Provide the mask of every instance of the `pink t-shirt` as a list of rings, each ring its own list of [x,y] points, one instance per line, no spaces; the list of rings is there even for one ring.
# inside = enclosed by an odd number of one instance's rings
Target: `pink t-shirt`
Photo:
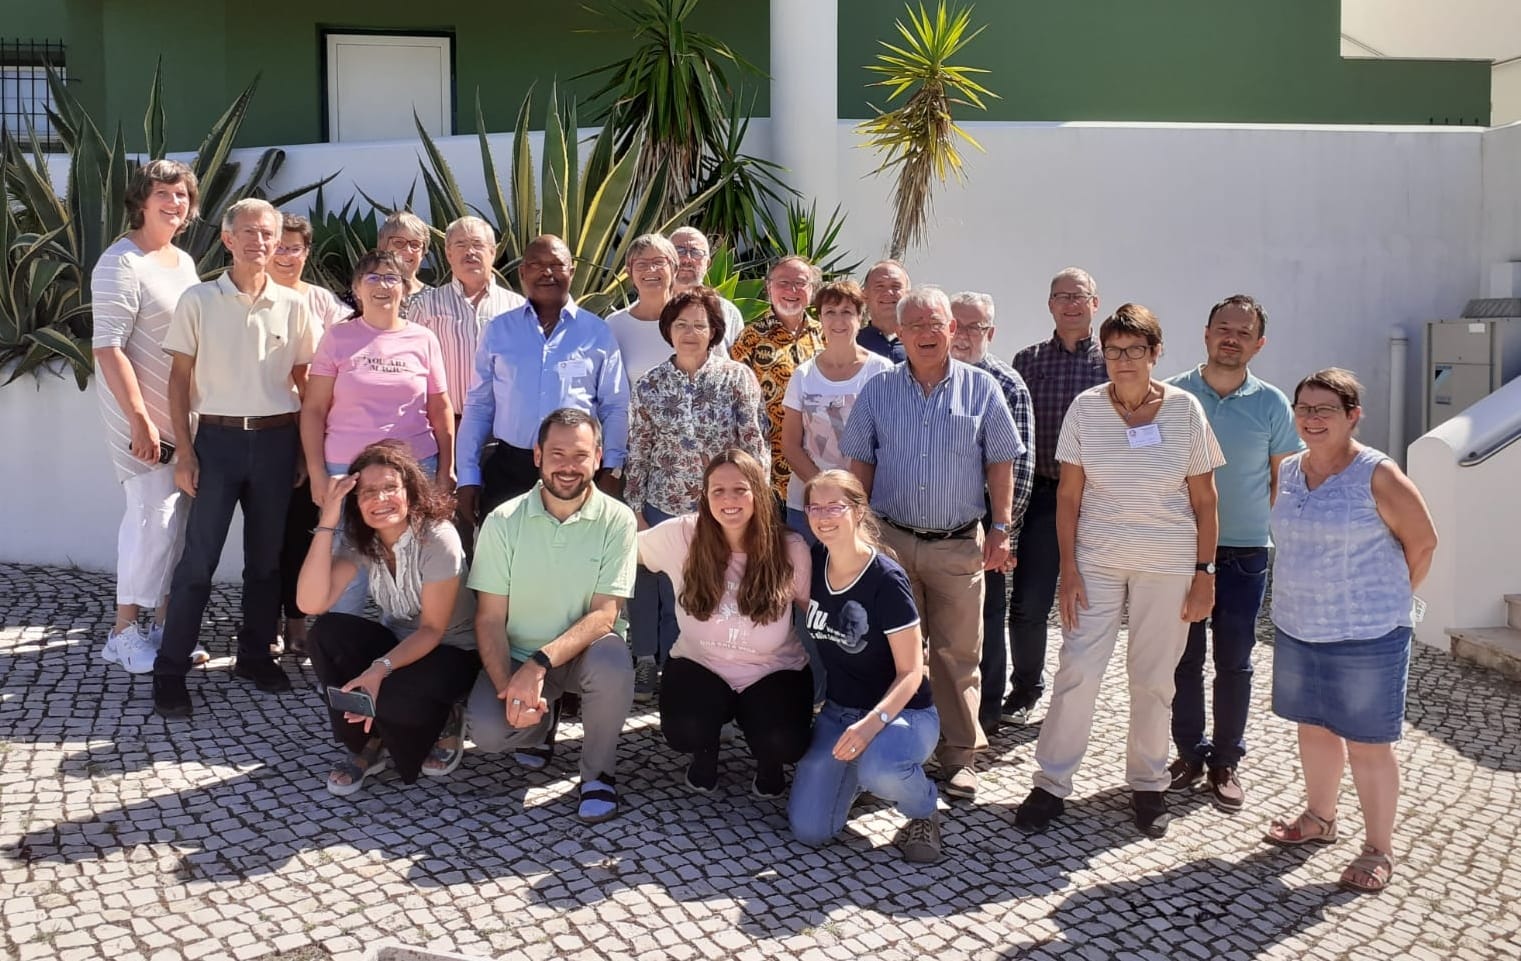
[[[334,377],[333,397],[326,421],[324,456],[325,462],[348,464],[369,444],[386,439],[405,440],[419,461],[439,453],[427,415],[427,396],[447,392],[441,349],[435,334],[420,325],[405,322],[399,330],[381,331],[357,317],[354,321],[330,326],[323,335],[310,366],[309,375]]]
[[[808,664],[808,657],[793,629],[792,607],[771,624],[758,624],[738,612],[737,593],[747,560],[744,554],[731,554],[723,597],[708,621],[697,620],[678,601],[676,613],[680,634],[670,654],[690,659],[723,678],[737,693],[768,675],[779,670],[800,670]],[[664,572],[671,578],[678,599],[683,588],[683,571],[696,524],[696,514],[687,514],[666,521],[638,534],[640,562],[653,572]],[[789,531],[786,535],[786,547],[793,566],[793,596],[795,601],[808,602],[811,577],[811,558],[803,538]]]

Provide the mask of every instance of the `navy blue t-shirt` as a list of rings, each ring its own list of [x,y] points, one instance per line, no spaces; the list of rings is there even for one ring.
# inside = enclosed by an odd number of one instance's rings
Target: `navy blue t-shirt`
[[[811,594],[806,627],[816,644],[825,670],[828,699],[842,707],[869,710],[876,706],[896,679],[897,670],[887,635],[920,623],[908,575],[895,561],[877,553],[855,580],[841,591],[832,591],[827,580],[828,550],[821,544],[814,546]],[[927,677],[905,707],[919,710],[932,704]]]

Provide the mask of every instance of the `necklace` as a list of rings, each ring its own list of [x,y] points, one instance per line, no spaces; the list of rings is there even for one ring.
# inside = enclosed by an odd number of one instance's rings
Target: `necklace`
[[[1133,406],[1125,404],[1119,397],[1112,382],[1109,387],[1109,394],[1114,405],[1127,414],[1133,415],[1152,400],[1153,387],[1148,383],[1147,391],[1141,400]]]

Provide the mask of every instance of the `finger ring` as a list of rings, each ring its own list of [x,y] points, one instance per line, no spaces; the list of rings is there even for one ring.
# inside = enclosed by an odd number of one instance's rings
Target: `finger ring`
[[[523,703],[520,699],[514,698],[511,702],[512,705],[519,706]]]

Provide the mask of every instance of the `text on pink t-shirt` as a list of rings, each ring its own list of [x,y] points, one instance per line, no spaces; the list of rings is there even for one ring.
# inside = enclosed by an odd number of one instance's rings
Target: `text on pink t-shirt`
[[[419,325],[406,323],[398,330],[382,331],[357,318],[351,322],[333,325],[323,334],[310,367],[310,375],[334,377],[333,397],[326,421],[324,456],[326,462],[348,464],[369,444],[388,438],[408,442],[414,456],[421,460],[439,453],[427,415],[428,396],[447,392],[441,349],[434,333]]]

